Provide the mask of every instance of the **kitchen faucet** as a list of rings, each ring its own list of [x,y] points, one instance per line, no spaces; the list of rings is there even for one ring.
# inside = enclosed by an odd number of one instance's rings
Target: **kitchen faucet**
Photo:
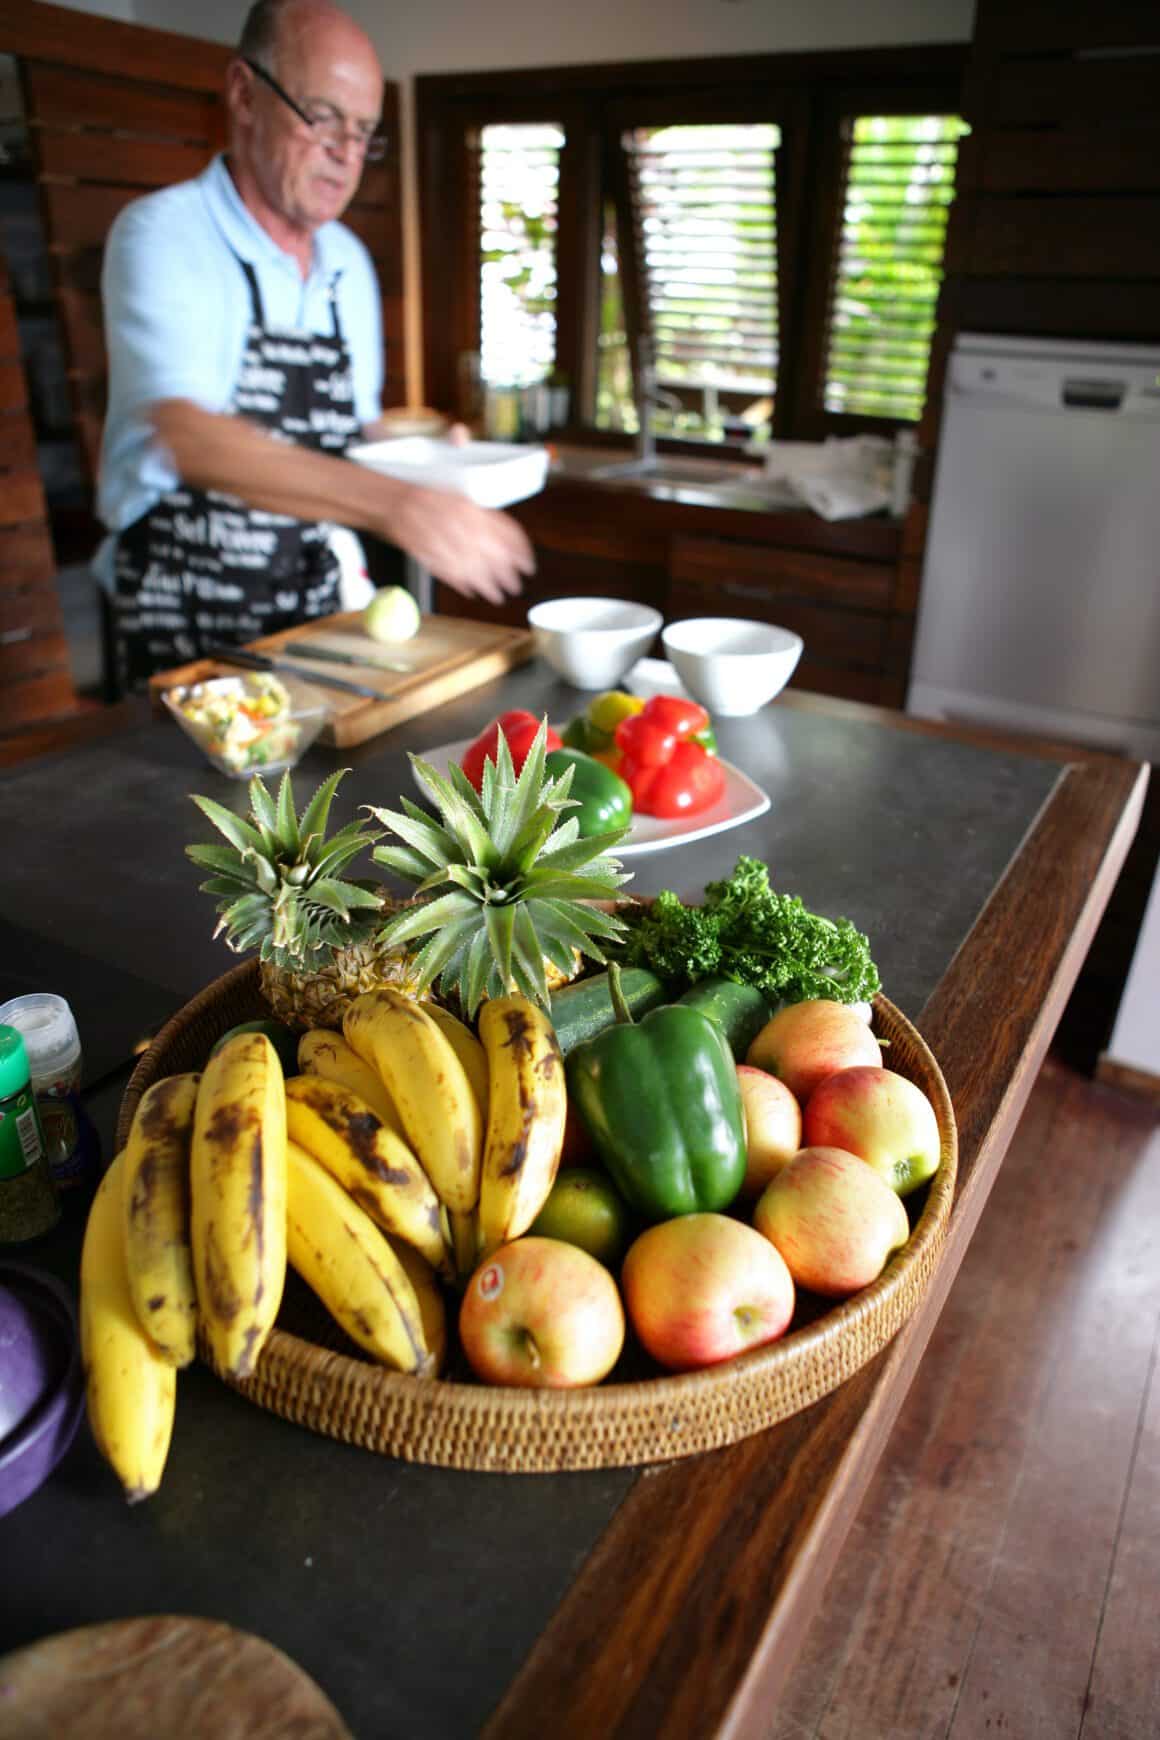
[[[655,358],[651,339],[641,338],[637,345],[636,402],[638,425],[636,440],[636,459],[641,466],[653,465],[656,454],[656,439],[653,417],[656,407],[663,404],[675,411],[683,410],[683,403],[678,396],[657,386]]]

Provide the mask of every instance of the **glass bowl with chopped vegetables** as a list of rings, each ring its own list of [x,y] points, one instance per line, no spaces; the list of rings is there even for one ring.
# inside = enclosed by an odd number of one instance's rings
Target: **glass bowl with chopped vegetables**
[[[161,698],[170,713],[221,773],[230,778],[249,778],[253,772],[276,773],[294,767],[329,719],[330,709],[309,686],[289,683],[270,673],[256,672],[208,680],[164,691]]]

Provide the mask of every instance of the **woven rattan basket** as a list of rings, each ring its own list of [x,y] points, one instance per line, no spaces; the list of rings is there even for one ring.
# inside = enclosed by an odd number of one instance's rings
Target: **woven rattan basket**
[[[874,1284],[778,1341],[722,1365],[679,1376],[653,1376],[576,1391],[502,1389],[465,1381],[423,1380],[389,1371],[365,1360],[290,1276],[282,1312],[251,1379],[230,1382],[254,1403],[312,1430],[401,1459],[464,1469],[533,1473],[633,1465],[666,1460],[727,1445],[808,1407],[849,1378],[891,1339],[919,1303],[939,1256],[953,1200],[957,1158],[956,1130],[949,1095],[936,1061],[916,1029],[881,995],[874,1004],[874,1030],[889,1043],[889,1066],[919,1084],[933,1103],[941,1135],[941,1161],[917,1215],[911,1239]],[[249,961],[216,980],[173,1017],[140,1060],[123,1096],[117,1138],[122,1147],[138,1100],[149,1084],[165,1075],[201,1068],[214,1041],[231,1026],[266,1013],[255,963]]]

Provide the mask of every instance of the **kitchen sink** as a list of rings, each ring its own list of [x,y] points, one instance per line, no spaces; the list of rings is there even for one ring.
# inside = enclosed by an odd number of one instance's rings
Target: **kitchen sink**
[[[587,474],[591,480],[616,482],[646,486],[680,485],[710,488],[744,483],[749,469],[734,463],[695,459],[661,458],[626,461],[596,467]]]

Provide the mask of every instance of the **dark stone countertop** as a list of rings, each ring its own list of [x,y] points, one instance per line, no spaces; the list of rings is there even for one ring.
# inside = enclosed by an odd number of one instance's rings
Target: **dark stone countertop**
[[[0,1651],[85,1622],[144,1613],[197,1613],[225,1620],[274,1642],[314,1676],[360,1737],[475,1734],[511,1680],[608,1522],[640,1475],[633,1470],[533,1477],[471,1475],[398,1463],[324,1439],[258,1410],[197,1366],[181,1376],[174,1442],[162,1489],[149,1503],[128,1509],[84,1432],[51,1481],[0,1524],[0,1558],[17,1568],[0,1593]],[[869,934],[888,996],[917,1018],[1058,778],[1058,763],[776,705],[753,719],[719,722],[720,751],[770,792],[772,808],[757,821],[699,842],[633,859],[635,893],[671,886],[688,897],[730,870],[741,851],[768,860],[776,886],[833,917],[843,913]],[[131,733],[0,774],[0,910],[3,916],[0,998],[31,988],[58,990],[75,1005],[87,1053],[90,1109],[108,1147],[133,1044],[233,960],[211,937],[214,916],[182,847],[209,835],[188,794],[197,790],[244,810],[246,786],[217,777],[174,726],[144,713]],[[563,720],[585,700],[533,664],[351,753],[315,748],[296,777],[299,800],[337,764],[352,767],[335,811],[343,820],[365,802],[388,806],[411,785],[404,753],[472,735],[504,705],[525,705]],[[72,1207],[61,1230],[25,1255],[74,1277],[84,1205]]]

